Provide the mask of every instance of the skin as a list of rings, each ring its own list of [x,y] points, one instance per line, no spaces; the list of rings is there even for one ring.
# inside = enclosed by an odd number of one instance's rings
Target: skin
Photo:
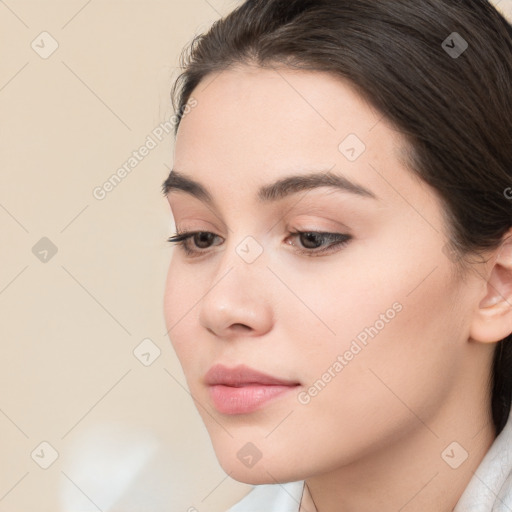
[[[491,253],[461,280],[444,248],[447,238],[439,195],[405,166],[402,156],[407,141],[345,81],[325,73],[242,66],[211,75],[192,93],[198,105],[183,118],[176,139],[174,169],[193,178],[209,189],[216,203],[212,206],[178,189],[167,193],[176,228],[214,233],[218,237],[199,247],[189,240],[190,247],[203,253],[193,258],[176,246],[169,268],[164,303],[166,326],[199,412],[207,428],[221,466],[234,480],[254,484],[307,480],[301,511],[339,512],[392,511],[451,511],[494,439],[488,383],[494,344],[512,331],[510,307],[512,250]],[[202,377],[216,362],[231,367],[242,363],[274,376],[299,382],[301,386],[249,414],[227,415],[215,410]],[[259,187],[292,174],[306,174],[312,170],[330,170],[370,189],[378,200],[325,187],[296,193],[273,203],[260,204],[255,194]],[[307,391],[348,348],[363,328],[371,326],[397,302],[403,307],[379,331],[308,404],[299,403],[298,393]],[[314,251],[304,238],[288,234],[293,230],[351,234],[350,242],[320,256],[301,254],[299,249]],[[367,149],[351,163],[338,148],[348,134],[356,134]],[[263,248],[262,254],[249,265],[235,250],[249,234]],[[249,441],[263,454],[260,460],[249,469],[236,454]],[[461,445],[454,450],[454,462],[468,456],[456,469],[450,467],[441,454],[454,441]]]

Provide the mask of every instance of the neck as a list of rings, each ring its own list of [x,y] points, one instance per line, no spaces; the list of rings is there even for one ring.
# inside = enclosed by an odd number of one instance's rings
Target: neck
[[[306,479],[305,489],[299,512],[374,512],[378,506],[379,512],[395,512],[406,508],[407,512],[451,512],[495,438],[495,430],[486,399],[475,402],[482,404],[477,410],[462,400],[454,397],[456,407],[446,407],[426,424],[417,419],[418,425],[406,436],[378,451],[326,474],[316,475]]]

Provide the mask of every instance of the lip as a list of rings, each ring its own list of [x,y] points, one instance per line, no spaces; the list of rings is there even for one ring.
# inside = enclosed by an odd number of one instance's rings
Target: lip
[[[210,368],[204,378],[204,382],[208,385],[210,397],[216,409],[221,413],[232,415],[249,413],[261,408],[271,400],[301,385],[297,382],[278,378],[261,372],[245,365],[241,365],[231,368],[218,364]]]
[[[299,382],[281,379],[275,377],[261,372],[242,364],[232,368],[229,368],[221,364],[216,364],[209,369],[204,378],[206,385],[222,385],[234,387],[244,386],[250,384],[272,385],[291,386],[299,384]]]

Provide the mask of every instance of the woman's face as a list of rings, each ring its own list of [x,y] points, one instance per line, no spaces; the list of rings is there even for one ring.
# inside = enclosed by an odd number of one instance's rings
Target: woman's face
[[[175,147],[174,171],[200,184],[209,193],[209,201],[195,189],[176,182],[167,194],[177,230],[207,232],[187,240],[190,255],[180,245],[174,249],[168,273],[164,307],[167,328],[194,400],[210,434],[220,464],[233,479],[249,483],[298,480],[343,466],[415,434],[431,438],[439,413],[456,399],[453,391],[465,381],[470,311],[480,287],[456,279],[453,264],[446,252],[441,205],[435,192],[405,167],[400,158],[401,136],[345,83],[326,73],[242,67],[209,76],[192,94],[198,104],[182,119]],[[219,364],[231,369],[241,364],[287,382],[287,387],[249,385],[249,377],[241,387],[208,386],[204,378],[211,367]],[[331,174],[331,187],[325,180]],[[296,231],[314,234],[295,235]]]

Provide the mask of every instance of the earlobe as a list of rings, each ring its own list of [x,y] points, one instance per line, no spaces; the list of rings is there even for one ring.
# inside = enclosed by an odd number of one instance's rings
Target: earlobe
[[[500,341],[512,333],[512,229],[503,238],[502,243],[490,261],[491,267],[488,279],[484,288],[485,294],[480,300],[472,322],[470,335],[475,341],[489,343]]]

